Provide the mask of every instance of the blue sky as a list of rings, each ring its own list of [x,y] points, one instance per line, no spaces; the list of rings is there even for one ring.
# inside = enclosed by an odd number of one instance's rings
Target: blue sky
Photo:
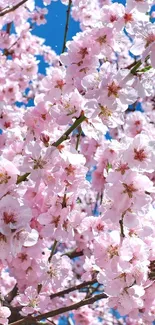
[[[63,43],[64,31],[66,20],[66,14],[67,6],[63,5],[60,0],[56,1],[52,1],[51,5],[47,6],[48,12],[49,11],[47,15],[46,16],[47,21],[46,25],[36,26],[34,30],[34,34],[36,34],[41,37],[45,39],[45,44],[52,47],[52,49],[56,51],[57,55],[61,53]],[[68,35],[67,39],[70,40],[76,33],[80,31],[79,24],[80,23],[76,22],[70,17]],[[37,0],[36,2],[37,6],[42,7],[42,0]]]

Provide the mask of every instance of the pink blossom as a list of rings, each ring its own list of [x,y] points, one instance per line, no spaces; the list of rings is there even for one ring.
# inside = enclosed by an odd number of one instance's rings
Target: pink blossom
[[[0,180],[1,198],[5,193],[6,195],[7,191],[14,187],[15,184],[17,180],[17,176],[19,172],[15,165],[6,159],[2,157],[1,156],[0,176]]]
[[[6,325],[8,324],[8,319],[7,319],[11,314],[11,313],[8,307],[0,306],[0,320],[1,324]]]
[[[154,154],[149,146],[149,138],[143,134],[140,134],[135,137],[132,143],[126,151],[124,157],[124,158],[128,163],[129,167],[135,169],[133,170],[138,170],[141,172],[143,171],[152,172],[154,168],[153,169],[155,159]]]
[[[155,278],[155,220],[154,216],[155,200],[155,158],[154,154],[155,144],[154,52],[155,34],[152,13],[153,0],[127,0],[126,4],[113,3],[108,0],[61,0],[61,3],[68,6],[66,32],[69,28],[70,16],[80,24],[80,31],[71,39],[64,40],[63,53],[59,55],[47,44],[47,40],[35,35],[35,24],[41,27],[49,19],[47,7],[52,1],[43,0],[41,8],[37,7],[34,0],[23,2],[7,0],[7,4],[1,0],[0,7],[0,132],[0,299],[0,323],[6,325],[10,322],[15,323],[22,317],[27,321],[33,317],[35,322],[46,317],[45,313],[49,312],[47,322],[59,323],[62,314],[50,317],[57,310],[62,311],[70,324],[85,325],[114,324],[151,325],[155,318],[154,282]],[[119,320],[110,312],[112,308],[120,313]],[[45,72],[39,71],[42,60],[46,65]],[[76,302],[80,308],[72,310]]]
[[[43,310],[44,307],[45,309],[48,303],[49,303],[49,299],[47,298],[43,295],[42,294],[38,295],[38,293],[36,289],[32,287],[28,287],[25,291],[24,294],[19,295],[19,296],[17,299],[20,305],[24,306],[22,309],[21,314],[24,316],[38,312]]]

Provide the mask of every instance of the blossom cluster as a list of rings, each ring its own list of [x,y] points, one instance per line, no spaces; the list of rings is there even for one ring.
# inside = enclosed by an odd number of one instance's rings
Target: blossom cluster
[[[44,0],[41,8],[32,0],[23,1],[1,0],[0,9],[0,131],[0,304],[0,324],[5,325],[18,322],[41,321],[59,323],[59,317],[63,314],[67,317],[69,325],[73,322],[77,325],[121,324],[150,325],[155,319],[155,186],[155,33],[153,0],[127,0],[126,5],[108,0],[62,0],[75,21],[79,21],[81,31],[65,44],[64,52],[59,55],[54,52],[50,46],[45,45],[45,40],[35,35],[35,26],[45,24],[51,0]],[[42,57],[48,66],[45,75],[40,73],[38,57]],[[119,313],[119,321],[111,311]],[[73,309],[73,321],[70,313]]]

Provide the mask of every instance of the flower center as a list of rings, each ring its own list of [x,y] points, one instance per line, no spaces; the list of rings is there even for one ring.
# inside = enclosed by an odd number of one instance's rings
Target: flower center
[[[5,211],[3,214],[3,219],[5,224],[14,223],[16,223],[15,216],[13,212],[11,212],[9,213]]]
[[[12,177],[8,175],[6,171],[3,172],[0,172],[0,184],[7,184],[9,179]]]
[[[1,233],[0,234],[0,242],[5,242],[6,244],[7,241],[6,236]]]
[[[117,20],[117,16],[113,14],[110,16],[110,22],[118,21]]]
[[[109,96],[114,95],[116,97],[118,97],[118,91],[122,88],[113,81],[112,83],[108,85],[108,97],[111,97]]]
[[[99,37],[95,40],[100,43],[101,46],[102,44],[106,43],[107,35],[104,35]]]
[[[127,193],[130,199],[131,197],[132,199],[133,193],[134,192],[138,191],[137,190],[134,186],[133,183],[129,184],[130,185],[123,183],[123,185],[125,189],[123,192],[123,193]]]
[[[147,154],[146,156],[144,149],[142,149],[138,150],[134,148],[134,159],[137,160],[141,161],[141,162],[145,160],[146,157],[147,159]]]
[[[125,23],[127,23],[133,21],[133,18],[132,13],[125,13],[124,17]]]
[[[58,88],[62,90],[63,87],[66,83],[62,80],[57,80],[55,88]]]
[[[73,176],[76,169],[75,167],[70,164],[69,165],[69,166],[65,168],[65,169],[67,173],[67,175],[69,175],[73,174]]]
[[[34,308],[36,307],[38,303],[37,298],[34,298],[30,300],[28,306]]]
[[[125,164],[120,164],[120,165],[116,170],[116,171],[120,171],[122,175],[124,175],[126,170],[130,169],[129,168],[127,163],[123,163]]]
[[[86,48],[81,48],[79,52],[77,53],[80,54],[82,57],[83,60],[87,54],[88,55],[89,54],[87,48],[85,47]]]
[[[109,110],[107,106],[102,106],[100,103],[99,105],[101,112],[100,111],[99,116],[101,115],[105,115],[103,116],[108,117],[112,115],[111,110],[110,112],[110,108]]]
[[[110,245],[107,250],[108,253],[111,259],[112,258],[115,256],[118,256],[118,245],[112,246],[114,245]]]
[[[47,273],[49,275],[50,275],[51,278],[56,276],[57,274],[56,269],[52,266],[54,265],[50,265],[49,269]]]
[[[39,159],[33,159],[34,163],[34,167],[32,168],[37,169],[43,169],[47,162],[43,160],[42,160],[41,156]]]
[[[23,262],[27,260],[27,254],[24,253],[20,253],[22,254],[18,254],[20,255],[18,256],[21,261]]]

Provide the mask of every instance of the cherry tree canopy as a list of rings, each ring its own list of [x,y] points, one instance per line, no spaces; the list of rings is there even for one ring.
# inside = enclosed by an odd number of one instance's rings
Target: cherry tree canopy
[[[45,24],[51,0],[44,0],[41,8],[32,0],[0,0],[0,130],[0,317],[0,324],[8,325],[58,324],[61,316],[65,316],[69,325],[110,325],[114,324],[149,325],[155,320],[155,128],[155,35],[153,0],[127,0],[126,5],[108,0],[61,0],[66,7],[66,21],[61,55],[57,55],[49,46],[45,45],[45,40],[35,35],[35,26]],[[75,35],[71,41],[66,42],[70,16],[80,23],[81,31]],[[47,64],[46,75],[41,74],[39,70],[39,57]],[[116,310],[120,314],[119,320],[111,312]]]

